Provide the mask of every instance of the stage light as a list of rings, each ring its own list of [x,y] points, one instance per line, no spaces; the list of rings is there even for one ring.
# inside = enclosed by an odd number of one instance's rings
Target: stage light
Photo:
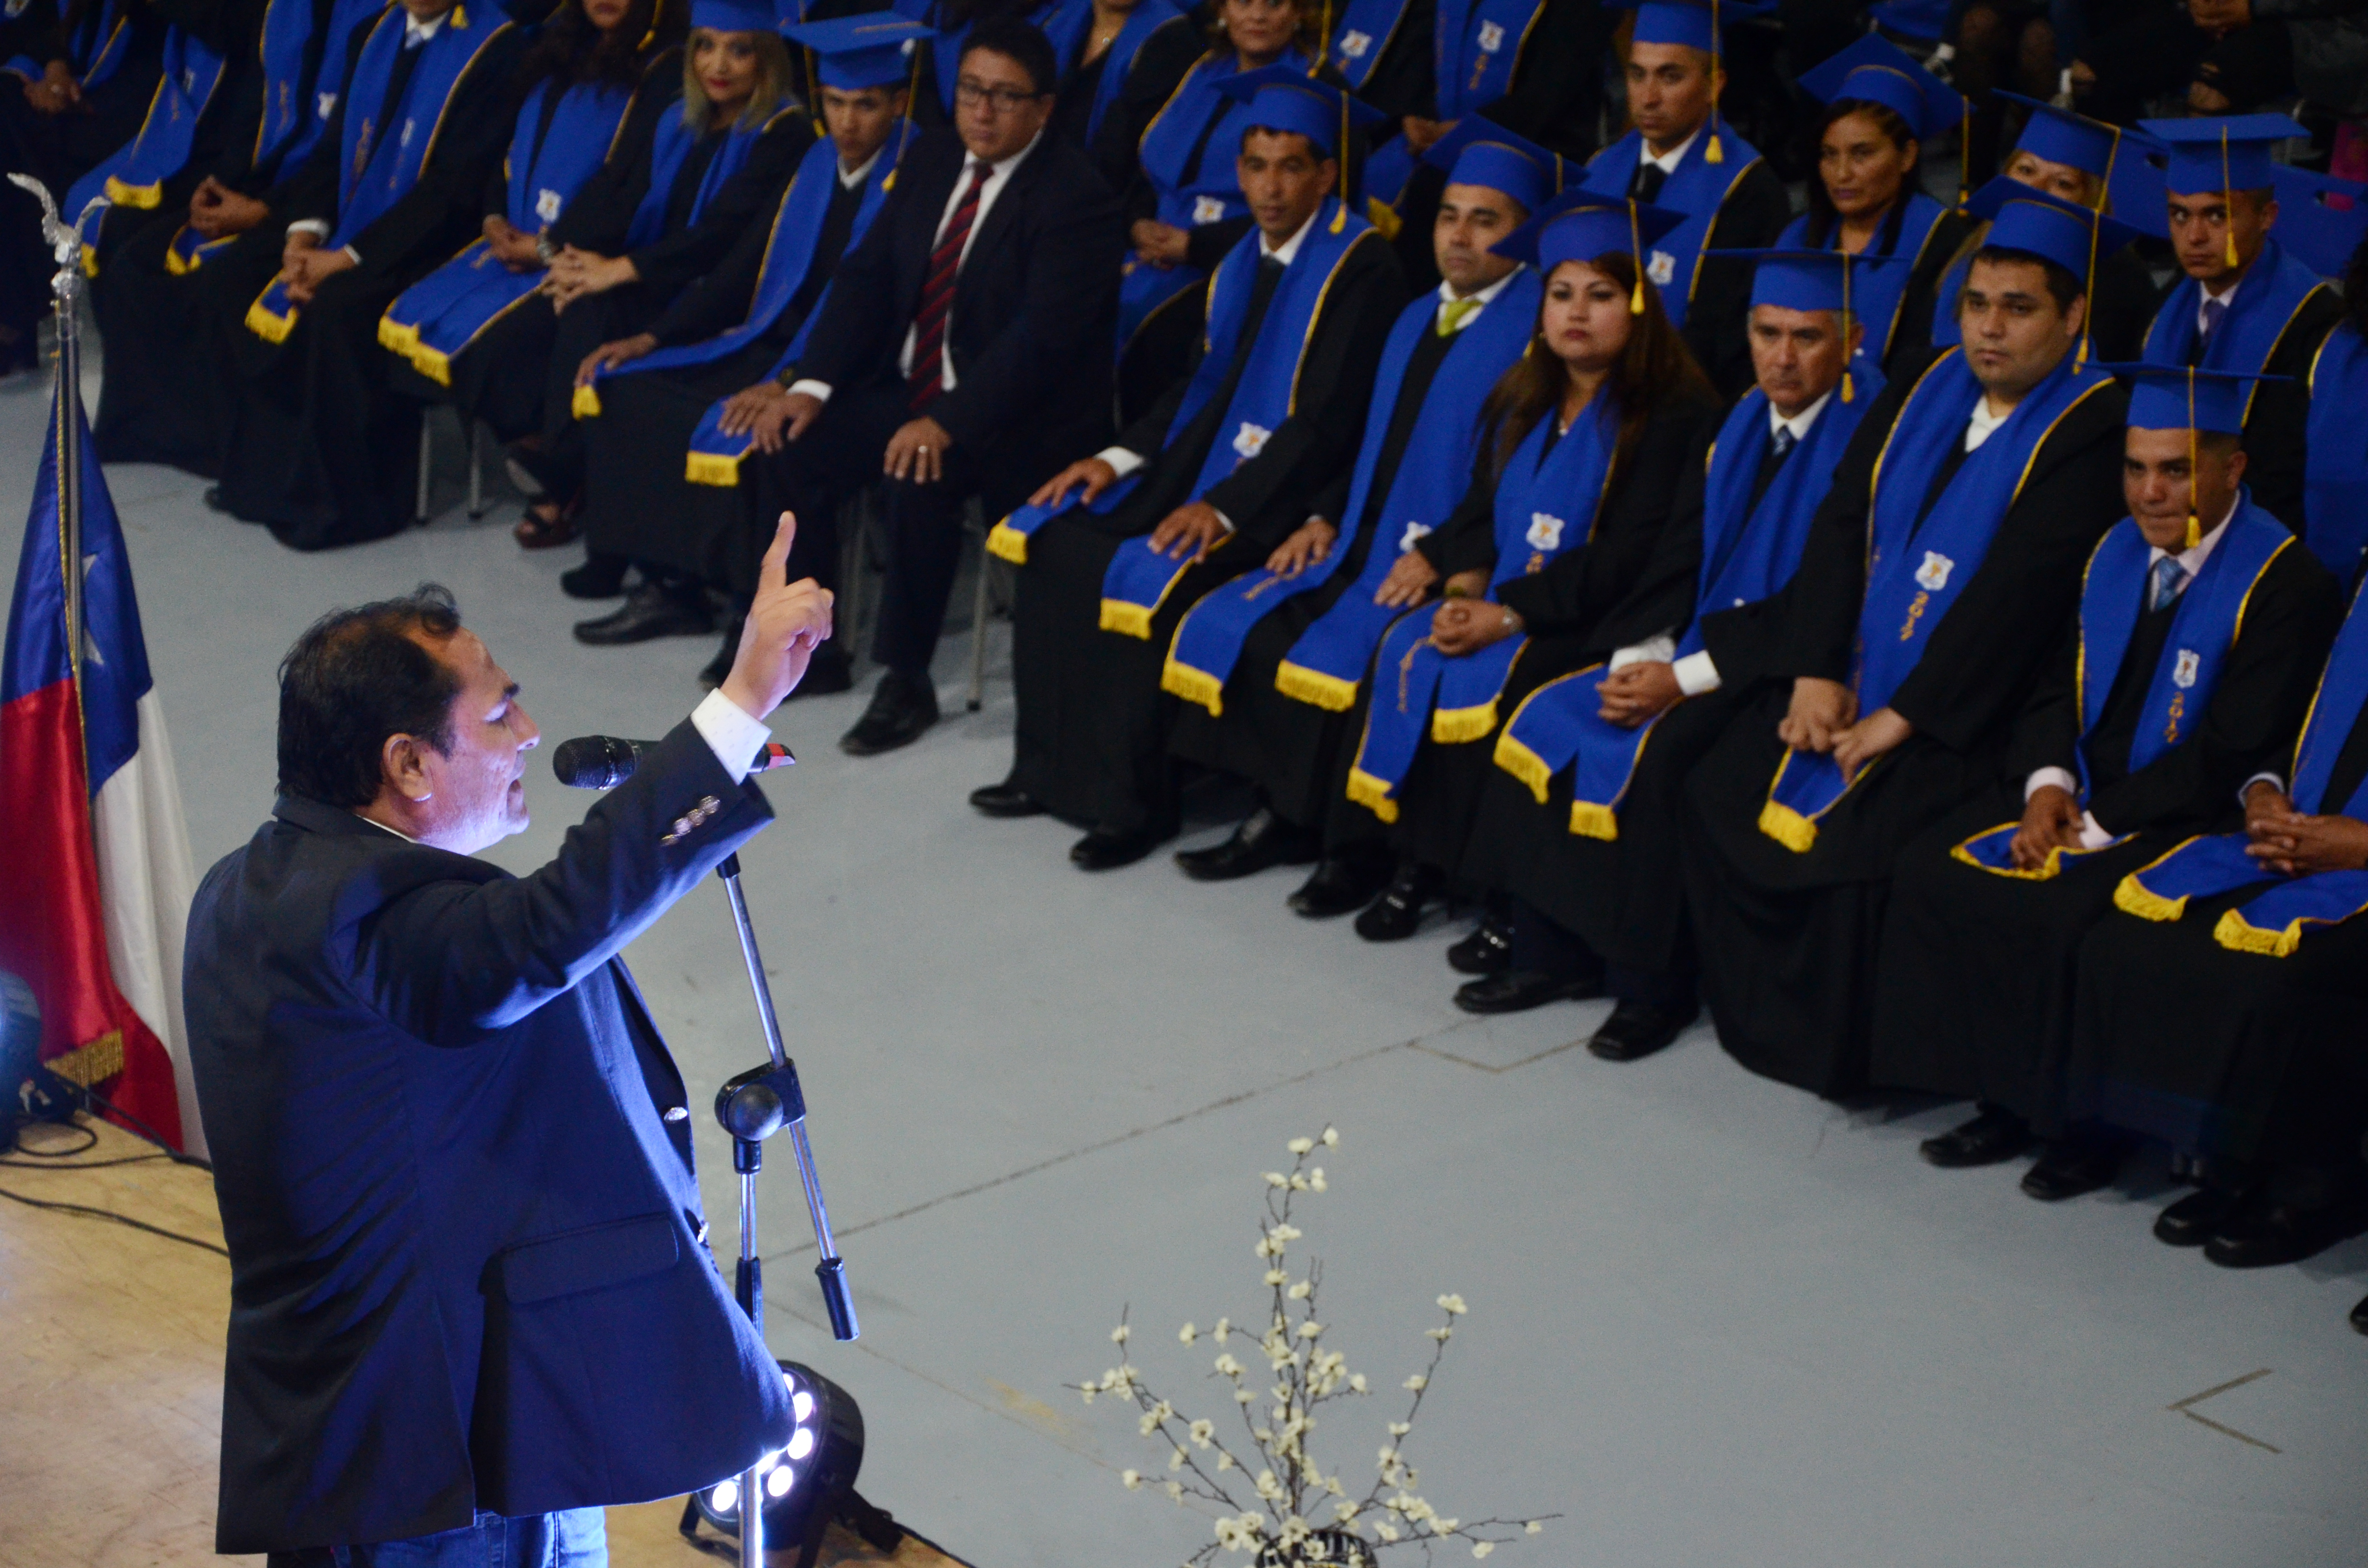
[[[849,1499],[863,1456],[864,1430],[859,1405],[846,1391],[802,1364],[780,1362],[796,1425],[785,1449],[766,1456],[756,1468],[763,1478],[762,1507],[766,1545],[776,1551],[803,1548],[801,1562],[811,1564],[824,1528]],[[726,1479],[693,1495],[696,1517],[724,1534],[737,1536],[742,1499],[737,1479]],[[687,1517],[684,1530],[689,1534],[695,1522]]]

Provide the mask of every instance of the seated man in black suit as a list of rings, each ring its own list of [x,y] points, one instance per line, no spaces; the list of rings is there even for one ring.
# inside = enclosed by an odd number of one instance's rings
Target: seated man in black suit
[[[1058,71],[1051,47],[1038,28],[1015,19],[985,19],[971,31],[960,63],[954,129],[928,132],[907,152],[886,205],[833,275],[829,303],[808,341],[796,382],[757,412],[749,428],[764,459],[754,465],[758,516],[783,509],[815,517],[886,472],[890,562],[871,653],[886,669],[864,717],[840,741],[847,752],[866,756],[910,744],[939,716],[929,666],[958,564],[963,502],[976,494],[992,518],[1011,510],[1048,474],[1102,444],[1110,430],[1110,355],[1122,241],[1119,206],[1084,153],[1046,132]]]
[[[280,1568],[417,1563],[603,1561],[601,1506],[697,1490],[786,1445],[795,1425],[782,1378],[707,1253],[683,1083],[618,955],[623,946],[771,819],[766,798],[744,778],[768,734],[761,721],[792,690],[830,627],[830,596],[784,573],[792,530],[783,519],[731,675],[568,837],[557,859],[522,879],[470,857],[528,824],[522,773],[540,735],[505,673],[439,589],[324,617],[281,665],[278,801],[271,820],[208,873],[189,914],[185,990],[192,1062],[233,1272],[217,1545],[225,1553],[268,1552]]]

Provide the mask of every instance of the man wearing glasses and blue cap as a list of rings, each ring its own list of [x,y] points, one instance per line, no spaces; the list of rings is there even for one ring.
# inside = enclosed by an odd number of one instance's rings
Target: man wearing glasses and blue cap
[[[2338,585],[2281,522],[2248,499],[2239,432],[2253,378],[2180,369],[2104,366],[2132,378],[2122,483],[2129,515],[2106,534],[2087,563],[2071,636],[2018,718],[2005,783],[1902,852],[1880,950],[1871,1077],[1878,1084],[1974,1099],[1977,1114],[1921,1147],[1925,1159],[1946,1169],[1998,1164],[2049,1140],[2021,1185],[2030,1197],[2058,1201],[2106,1185],[2119,1170],[2126,1142],[2066,1118],[2058,1076],[2072,1040],[2076,971],[2084,936],[2111,916],[2119,882],[2201,829],[2237,817],[2239,786],[2279,756],[2304,719],[2317,675],[2343,611]]]
[[[2248,399],[2245,430],[2254,500],[2299,532],[2305,526],[2304,488],[2309,369],[2318,347],[2343,313],[2340,299],[2312,268],[2280,244],[2272,231],[2279,215],[2272,151],[2280,142],[2307,132],[2283,114],[2254,115],[2141,121],[2142,128],[2169,144],[2168,215],[2171,243],[2183,277],[2166,297],[2147,334],[2142,357],[2147,363],[2283,379],[2257,385]]]

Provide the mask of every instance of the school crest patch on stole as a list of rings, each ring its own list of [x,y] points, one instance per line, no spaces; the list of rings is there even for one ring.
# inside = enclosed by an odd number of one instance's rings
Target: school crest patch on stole
[[[1434,531],[1432,527],[1417,521],[1409,520],[1406,525],[1398,545],[1398,553],[1403,554],[1413,551],[1419,540]]]
[[[1271,431],[1246,420],[1241,426],[1232,443],[1234,449],[1245,460],[1257,457],[1271,436]]]
[[[1220,199],[1212,196],[1203,195],[1196,198],[1190,217],[1195,226],[1202,226],[1222,221],[1225,215],[1225,203]]]
[[[1952,560],[1936,551],[1928,551],[1921,564],[1914,575],[1917,584],[1930,592],[1939,592],[1945,588],[1954,564]]]
[[[1533,512],[1524,539],[1534,550],[1550,551],[1557,549],[1565,525],[1563,518],[1540,512]]]
[[[2183,648],[2178,651],[2176,665],[2171,677],[2174,685],[2183,689],[2194,687],[2198,677],[2201,656],[2196,651]]]
[[[1370,49],[1373,40],[1371,35],[1361,30],[1350,29],[1343,35],[1338,46],[1341,55],[1353,60],[1361,60]]]

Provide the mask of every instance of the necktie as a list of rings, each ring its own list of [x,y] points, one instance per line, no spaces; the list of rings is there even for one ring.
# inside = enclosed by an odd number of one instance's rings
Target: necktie
[[[1771,437],[1770,458],[1781,462],[1789,453],[1795,443],[1795,437],[1790,426],[1779,425]]]
[[[2167,556],[2154,565],[2148,609],[2157,611],[2175,602],[2180,597],[2187,584],[2188,575],[2177,558]]]
[[[1436,328],[1438,335],[1442,337],[1452,336],[1461,327],[1463,322],[1481,307],[1482,301],[1476,299],[1451,300],[1445,302],[1440,312]]]
[[[2197,352],[2199,358],[2208,347],[2227,311],[2226,301],[2210,298],[2202,306],[2203,329],[2197,340]]]
[[[931,256],[915,322],[914,347],[909,382],[908,406],[917,414],[942,393],[942,363],[946,325],[963,251],[976,216],[980,195],[992,166],[983,161],[972,158],[965,172],[965,182]]]
[[[1668,176],[1666,171],[1656,165],[1644,161],[1641,157],[1629,191],[1630,197],[1641,201],[1651,202],[1656,199]]]

